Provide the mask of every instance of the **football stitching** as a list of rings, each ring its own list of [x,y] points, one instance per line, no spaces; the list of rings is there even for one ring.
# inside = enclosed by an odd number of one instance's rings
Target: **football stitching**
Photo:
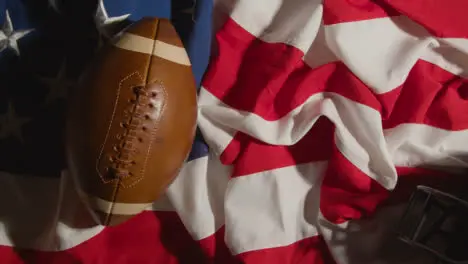
[[[147,152],[145,156],[145,161],[141,172],[142,176],[143,177],[140,177],[131,184],[129,185],[124,185],[121,181],[121,186],[124,188],[130,188],[137,184],[139,182],[144,178],[144,174],[146,170],[147,166],[148,159],[152,148],[156,133],[158,130],[158,125],[165,110],[167,104],[166,104],[168,96],[167,92],[163,83],[164,82],[157,80],[159,81],[153,81],[149,84],[158,83],[160,88],[161,88],[163,95],[163,104],[161,108],[160,113],[158,120],[154,123],[154,128],[151,133],[151,137],[149,146]]]
[[[96,160],[96,165],[95,167],[96,171],[103,182],[106,183],[119,181],[119,179],[115,179],[107,180],[104,177],[100,172],[98,166],[100,160],[101,160],[104,150],[104,146],[106,145],[110,132],[110,130],[114,121],[119,98],[120,98],[120,93],[122,86],[123,82],[124,82],[134,75],[136,74],[141,81],[143,81],[141,74],[137,71],[134,72],[128,75],[121,80],[120,80],[117,92],[113,111],[109,124],[103,144],[101,146],[101,150],[99,155],[97,159]]]
[[[103,151],[109,135],[110,129],[114,121],[116,109],[117,109],[118,100],[120,97],[120,93],[122,86],[123,82],[127,80],[132,76],[136,74],[139,78],[139,79],[143,81],[143,79],[137,70],[134,72],[128,75],[121,80],[120,79],[118,90],[116,96],[113,112],[111,118],[106,135],[105,139],[101,147],[101,151],[98,159],[96,163],[96,169],[101,179],[104,183],[113,182],[115,182],[115,185],[113,189],[113,193],[111,197],[111,205],[109,209],[109,212],[103,212],[106,216],[105,221],[104,221],[106,226],[110,223],[114,208],[119,187],[119,179],[106,182],[97,167],[98,163],[102,156]]]

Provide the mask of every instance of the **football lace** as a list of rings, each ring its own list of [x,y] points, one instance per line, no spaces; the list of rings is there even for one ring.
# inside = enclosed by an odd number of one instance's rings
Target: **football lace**
[[[123,129],[123,133],[116,136],[120,143],[113,146],[113,150],[116,152],[115,155],[110,157],[110,162],[112,163],[111,170],[116,177],[121,178],[132,176],[129,167],[136,164],[136,161],[132,158],[139,153],[136,144],[143,143],[143,138],[138,136],[137,130],[146,131],[146,127],[143,125],[143,121],[151,118],[145,111],[147,107],[151,108],[155,106],[148,102],[147,98],[156,96],[155,93],[149,93],[146,91],[144,86],[136,86],[132,89],[135,96],[134,98],[128,100],[130,106],[124,111],[124,115],[129,118],[125,121],[121,122],[120,125]]]

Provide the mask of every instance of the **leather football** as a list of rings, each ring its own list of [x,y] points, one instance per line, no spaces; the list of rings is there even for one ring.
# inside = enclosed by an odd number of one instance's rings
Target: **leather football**
[[[196,86],[188,56],[176,31],[168,19],[143,18],[122,31],[103,48],[84,73],[77,87],[71,92],[67,116],[66,139],[66,152],[69,171],[73,178],[79,194],[98,223],[102,225],[116,225],[126,221],[149,207],[165,190],[178,173],[190,151],[196,128],[197,108]]]

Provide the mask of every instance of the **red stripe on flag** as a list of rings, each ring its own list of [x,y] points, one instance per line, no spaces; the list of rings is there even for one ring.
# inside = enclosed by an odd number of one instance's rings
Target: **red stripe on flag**
[[[273,264],[327,264],[334,264],[336,263],[331,255],[325,242],[321,236],[317,236],[305,239],[304,239],[287,246],[259,250],[243,253],[235,257],[241,261],[241,263],[250,264],[264,263]]]
[[[383,206],[406,203],[418,185],[426,185],[449,193],[456,194],[466,192],[465,187],[468,183],[468,177],[464,174],[456,174],[433,169],[421,168],[397,167],[398,181],[394,190],[389,191],[384,188],[374,180],[363,173],[343,156],[335,147],[335,150],[329,163],[327,171],[321,187],[320,210],[326,219],[334,223],[341,223],[349,220],[353,220],[372,216],[379,206]]]
[[[398,15],[397,11],[386,4],[382,5],[382,1],[366,0],[351,1],[349,0],[324,0],[323,4],[324,8],[323,17],[324,24],[328,25],[333,24],[356,21],[379,18],[393,16]]]
[[[197,242],[191,239],[175,212],[157,212],[155,218],[153,212],[144,212],[143,214],[120,226],[107,229],[95,237],[73,248],[64,251],[52,252],[45,252],[29,250],[20,250],[0,245],[0,254],[4,263],[15,264],[24,264],[28,263],[45,264],[82,263],[105,264],[111,263],[120,264],[136,263],[147,264],[165,263],[170,264],[194,263],[253,264],[260,263],[283,264],[321,263],[326,264],[335,264],[322,237],[316,236],[298,241],[287,246],[257,250],[243,253],[234,257],[224,242],[224,227],[212,235]]]
[[[352,100],[369,106],[380,111],[380,103],[370,89],[340,62],[332,63],[313,69],[306,65],[302,59],[303,53],[295,47],[280,43],[268,43],[254,37],[232,20],[228,21],[216,37],[219,48],[218,56],[213,58],[209,68],[205,76],[203,86],[226,104],[236,109],[255,113],[267,120],[277,120],[305,102],[310,96],[322,92],[331,92],[338,93]]]
[[[388,197],[389,192],[377,182],[365,174],[354,165],[334,146],[333,153],[328,165],[327,169],[320,191],[320,210],[327,220],[334,223],[341,223],[350,220],[368,216],[372,214],[380,203]]]
[[[2,261],[10,260],[4,263],[13,263],[62,264],[67,263],[120,264],[137,263],[146,264],[165,263],[169,264],[190,263],[205,263],[206,259],[196,241],[189,235],[184,226],[175,212],[154,212],[146,211],[120,226],[107,228],[96,236],[75,247],[64,251],[52,252],[47,252],[28,250],[14,251],[17,249],[5,247],[0,248]]]
[[[255,113],[265,119],[270,121],[277,120],[305,102],[310,96],[322,92],[333,92],[377,110],[382,114],[385,128],[391,128],[403,123],[421,123],[448,130],[459,130],[468,128],[468,116],[458,109],[468,108],[468,87],[467,80],[459,77],[431,63],[421,60],[416,63],[402,86],[383,94],[375,94],[341,62],[335,62],[312,69],[302,61],[302,53],[294,47],[278,43],[267,43],[257,39],[230,19],[217,36],[220,46],[219,57],[214,59],[204,81],[204,87],[229,106],[236,109]]]
[[[198,242],[201,248],[204,252],[208,259],[206,263],[211,263],[218,264],[216,263],[231,264],[235,264],[239,263],[231,253],[225,242],[225,230],[224,226],[216,231],[215,234],[200,240]]]
[[[22,259],[20,255],[15,251],[18,249],[6,246],[0,246],[0,253],[1,259],[4,263],[13,264],[22,264],[27,263],[26,260]],[[67,263],[66,260],[65,262],[61,262],[63,263]],[[72,262],[67,262],[70,263],[74,263]],[[41,264],[43,263],[38,263]]]
[[[236,255],[232,255],[224,242],[224,228],[222,228],[213,235],[199,241],[200,245],[211,259],[206,263],[238,264],[255,264],[259,263],[278,264],[307,264],[311,263],[318,264],[333,264],[337,263],[333,259],[324,240],[321,236],[315,236],[301,240],[286,246],[271,248],[266,248],[247,252]]]
[[[235,164],[233,170],[233,177],[251,174],[274,169],[305,163],[316,161],[326,160],[330,157],[334,133],[334,125],[326,118],[320,118],[306,135],[298,142],[291,146],[285,146],[269,145],[239,131],[234,138],[223,152],[220,158],[224,164]]]
[[[464,38],[468,37],[468,20],[466,19],[467,7],[467,0],[452,0],[448,1],[440,0],[380,0],[378,1],[387,3],[389,7],[393,8],[403,15],[408,17],[419,24],[423,25],[431,34],[438,37],[453,38]]]
[[[468,37],[468,21],[466,15],[467,4],[465,0],[451,0],[450,2],[439,0],[375,0],[326,0],[323,2],[324,8],[323,20],[326,25],[348,22],[350,22],[401,15],[406,16],[417,23],[423,26],[433,35],[437,37],[454,38],[464,38]]]
[[[225,103],[236,109],[257,113],[268,120],[274,120],[288,112],[282,111],[285,107],[288,111],[292,108],[285,105],[285,100],[275,101],[277,95],[282,89],[286,80],[296,67],[302,65],[302,52],[295,48],[281,43],[266,43],[254,37],[230,18],[223,28],[216,36],[218,43],[218,56],[211,60],[209,69],[204,78],[204,87]],[[289,105],[298,105],[291,101]]]
[[[402,88],[398,89],[399,94],[390,115],[383,123],[383,128],[392,128],[404,123],[412,123],[425,124],[431,126],[448,130],[462,130],[468,128],[468,115],[460,109],[468,109],[468,81],[458,76],[446,71],[435,65],[424,61],[418,61],[411,71]],[[391,104],[390,99],[384,104]]]

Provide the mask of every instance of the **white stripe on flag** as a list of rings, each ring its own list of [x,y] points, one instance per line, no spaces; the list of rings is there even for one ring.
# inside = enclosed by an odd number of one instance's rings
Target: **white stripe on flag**
[[[452,131],[442,129],[422,124],[402,124],[394,128],[384,130],[388,150],[396,166],[412,167],[425,166],[436,166],[441,169],[445,168],[458,168],[460,169],[468,167],[468,150],[463,142],[468,142],[468,130]]]
[[[224,106],[220,103],[213,103],[218,99],[202,87],[200,94],[200,100],[204,102],[212,102],[211,105],[202,103],[199,107],[199,124],[202,130],[207,128],[212,129],[210,135],[216,135],[211,127],[219,125],[227,126],[234,131],[241,131],[267,143],[277,145],[292,145],[298,142],[311,128],[319,117],[324,116],[328,117],[337,126],[336,133],[338,147],[345,157],[357,167],[388,189],[392,189],[396,183],[396,172],[387,150],[382,128],[380,114],[377,110],[351,100],[335,93],[321,93],[313,95],[304,103],[279,120],[268,121],[253,113],[240,111]]]
[[[376,93],[383,93],[391,91],[403,83],[417,60],[425,57],[440,45],[439,40],[432,36],[420,25],[403,16],[398,17],[389,17],[342,23],[326,26],[325,30],[328,47],[333,51],[335,55],[348,66],[350,70],[354,73]],[[439,63],[445,64],[444,60],[440,60]]]
[[[104,227],[97,225],[90,228],[73,228],[62,222],[56,222],[60,220],[77,211],[80,204],[79,199],[70,184],[70,181],[65,174],[60,178],[52,177],[48,178],[35,176],[14,175],[0,172],[0,207],[2,214],[2,218],[0,222],[0,245],[46,251],[57,251],[69,249],[86,241],[100,233]],[[63,193],[67,197],[62,197],[59,193]],[[60,240],[56,239],[59,236]]]
[[[205,135],[210,135],[205,137],[205,141],[210,146],[210,150],[219,157],[232,140],[236,132],[236,127],[232,128],[230,123],[225,123],[225,119],[216,119],[210,116],[211,110],[209,109],[215,109],[224,112],[228,112],[235,116],[236,111],[225,104],[201,86],[198,99],[198,117],[197,121],[201,132]],[[205,111],[209,111],[210,113],[205,113]]]
[[[438,38],[431,35],[424,27],[404,16],[396,16],[370,19],[327,25],[321,24],[323,12],[321,1],[292,0],[288,1],[276,0],[258,0],[253,4],[247,0],[239,0],[232,4],[221,3],[231,12],[231,18],[243,28],[254,36],[266,42],[273,43],[282,43],[293,46],[305,53],[304,59],[307,64],[316,67],[334,61],[342,60],[356,76],[370,87],[375,93],[385,93],[394,89],[403,83],[417,60],[422,59],[434,64],[454,74],[467,77],[468,60],[462,59],[468,51],[468,39],[460,38]],[[297,6],[302,6],[298,11]]]
[[[231,174],[231,166],[224,166],[215,155],[212,154],[208,156],[199,158],[186,163],[177,177],[167,190],[167,195],[172,203],[185,226],[194,239],[199,240],[207,237],[215,233],[224,223],[224,197],[229,179]]]
[[[275,247],[285,246],[303,239],[317,235],[316,223],[319,210],[320,185],[327,162],[315,162],[295,166],[291,166],[234,178],[228,184],[225,207],[226,212],[226,241],[233,253],[237,254],[249,251]]]
[[[241,0],[230,6],[224,8],[231,9],[230,14],[231,18],[253,35],[267,42],[273,43],[282,42],[296,47],[305,53],[314,40],[321,24],[323,9],[321,1],[312,0],[257,0],[253,1],[249,0]]]

